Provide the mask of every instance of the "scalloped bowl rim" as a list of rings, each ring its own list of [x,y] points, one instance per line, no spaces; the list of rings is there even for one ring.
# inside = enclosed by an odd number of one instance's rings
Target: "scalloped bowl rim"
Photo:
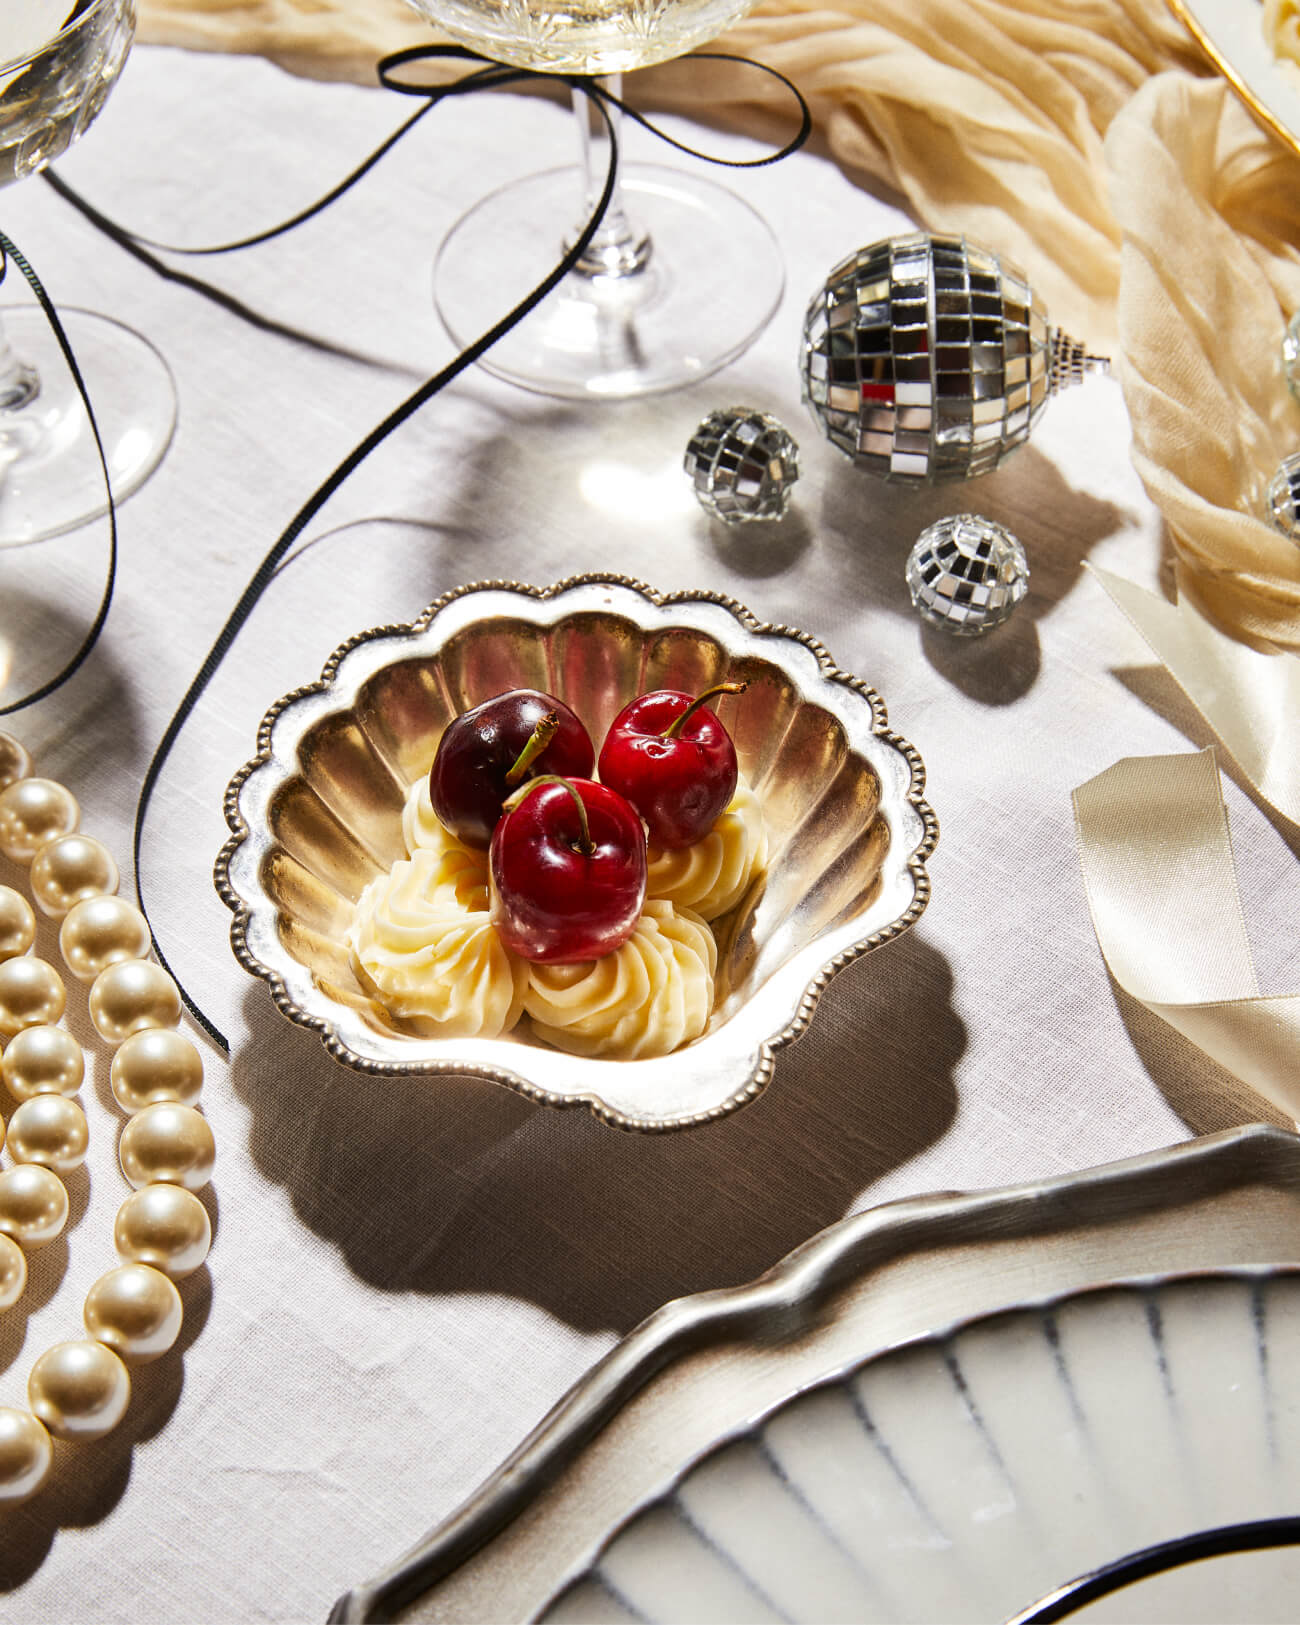
[[[335,1060],[376,1077],[449,1074],[484,1077],[552,1107],[582,1105],[613,1126],[652,1131],[683,1128],[723,1117],[758,1096],[771,1078],[776,1051],[802,1034],[829,979],[845,965],[909,929],[924,911],[931,890],[925,862],[938,840],[938,824],[924,797],[925,767],[913,746],[889,729],[885,705],[871,685],[837,667],[821,643],[793,627],[759,621],[737,600],[709,591],[661,593],[628,576],[587,573],[541,588],[506,579],[471,582],[439,597],[414,622],[369,628],[342,643],[327,660],[319,680],[290,692],[271,705],[258,728],[257,753],[233,776],[225,795],[225,817],[232,833],[215,861],[214,884],[232,914],[231,947],[242,968],[267,983],[276,1006],[293,1022],[317,1033]],[[740,1018],[757,1000],[752,994],[732,1017],[667,1057],[630,1061],[594,1060],[511,1039],[445,1039],[384,1036],[318,986],[309,968],[288,953],[276,931],[276,905],[261,886],[255,829],[264,828],[270,799],[280,785],[299,774],[296,743],[315,722],[353,707],[362,684],[397,659],[428,658],[476,621],[507,614],[546,627],[593,609],[627,618],[642,632],[686,625],[778,666],[843,725],[851,749],[867,759],[881,778],[881,810],[892,827],[878,894],[863,914],[823,931],[778,966],[757,991],[775,1016],[755,1035]]]

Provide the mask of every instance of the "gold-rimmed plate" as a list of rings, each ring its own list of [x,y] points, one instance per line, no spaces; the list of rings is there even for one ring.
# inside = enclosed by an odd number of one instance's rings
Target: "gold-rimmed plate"
[[[1300,65],[1277,57],[1264,31],[1264,8],[1262,0],[1166,0],[1173,14],[1181,20],[1212,62],[1259,121],[1295,153],[1300,156]]]
[[[725,1115],[757,1096],[771,1078],[776,1051],[803,1032],[825,987],[837,969],[910,928],[929,900],[925,862],[938,836],[917,751],[889,728],[884,703],[870,685],[838,668],[815,638],[787,627],[763,625],[739,603],[708,593],[661,594],[620,576],[585,575],[543,589],[510,582],[478,583],[449,593],[412,624],[365,631],[334,652],[320,680],[279,699],[261,723],[256,752],[228,787],[225,812],[233,834],[216,862],[217,889],[233,912],[232,945],[240,964],[267,983],[283,1014],[319,1034],[335,1058],[367,1074],[477,1074],[553,1106],[581,1105],[619,1127],[653,1130],[682,1128]],[[741,767],[763,805],[771,850],[766,870],[718,927],[719,962],[714,1013],[704,1035],[668,1056],[624,1061],[584,1058],[553,1049],[520,1030],[501,1038],[433,1038],[414,1034],[387,1018],[356,980],[345,940],[356,902],[367,883],[405,855],[400,813],[410,786],[427,771],[442,730],[456,713],[512,686],[538,687],[574,706],[598,741],[621,705],[648,686],[695,690],[738,676],[749,685],[727,714]]]

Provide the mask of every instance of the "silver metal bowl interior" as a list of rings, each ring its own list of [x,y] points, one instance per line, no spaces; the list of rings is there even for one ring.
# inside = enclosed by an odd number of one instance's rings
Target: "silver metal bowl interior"
[[[786,627],[763,626],[736,602],[709,594],[660,595],[621,576],[581,576],[546,589],[491,581],[448,593],[413,624],[366,631],[334,652],[320,680],[277,701],[262,722],[255,754],[226,791],[226,816],[233,834],[216,860],[216,886],[233,913],[232,946],[241,965],[268,983],[277,1006],[292,1020],[318,1032],[333,1056],[371,1074],[454,1073],[484,1076],[553,1106],[583,1104],[609,1123],[637,1129],[680,1128],[724,1115],[758,1095],[771,1076],[775,1051],[803,1031],[830,976],[845,963],[900,934],[919,917],[929,896],[925,861],[937,838],[936,820],[923,799],[924,769],[915,750],[888,729],[884,704],[871,687],[838,669],[815,639]],[[669,1057],[633,1061],[591,1060],[555,1051],[521,1030],[497,1039],[427,1038],[403,1030],[357,983],[345,938],[356,900],[368,882],[406,854],[400,819],[407,788],[428,770],[443,728],[458,712],[510,687],[529,686],[554,694],[579,712],[597,744],[622,704],[644,689],[667,686],[695,692],[726,679],[748,684],[726,710],[741,768],[760,796],[771,843],[767,870],[715,929],[720,948],[715,1009],[706,1033]]]

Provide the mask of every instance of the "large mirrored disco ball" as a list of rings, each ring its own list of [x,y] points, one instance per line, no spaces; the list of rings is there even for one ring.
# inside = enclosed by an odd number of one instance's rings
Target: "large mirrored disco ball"
[[[802,396],[826,437],[864,470],[887,481],[936,484],[988,473],[1027,439],[1052,394],[1108,364],[1051,326],[1023,275],[990,251],[958,238],[917,232],[864,247],[835,267],[809,304],[804,323],[801,360]]]
[[[711,515],[729,524],[778,519],[787,511],[793,486],[799,475],[798,446],[779,420],[753,408],[737,406],[709,413],[697,427],[687,445],[683,463],[699,502]]]

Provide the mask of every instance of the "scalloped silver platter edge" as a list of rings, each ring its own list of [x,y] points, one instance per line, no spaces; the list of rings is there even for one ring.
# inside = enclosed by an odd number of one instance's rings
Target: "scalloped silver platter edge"
[[[1125,1593],[1102,1617],[1142,1625],[1189,1619],[1241,1625],[1294,1618],[1297,1558],[1245,1601],[1221,1572],[1206,1572],[1224,1534],[1259,1536],[1257,1550],[1300,1543],[1300,1423],[1292,1377],[1300,1363],[1300,1264],[1253,1264],[1138,1275],[1063,1292],[954,1322],[895,1347],[856,1358],[729,1429],[683,1464],[672,1480],[623,1514],[534,1616],[535,1625],[717,1624],[748,1617],[821,1625],[825,1622],[1044,1625],[1090,1602],[1095,1579],[1117,1569],[1144,1580],[1150,1557],[1164,1551],[1196,1591],[1197,1603]]]
[[[1300,1262],[1300,1135],[1257,1123],[1072,1174],[991,1191],[916,1195],[841,1220],[798,1248],[767,1274],[741,1287],[702,1293],[665,1304],[595,1363],[472,1496],[380,1574],[340,1597],[329,1618],[340,1625],[391,1619],[470,1622],[533,1618],[616,1527],[718,1441],[850,1366],[983,1317],[1131,1279]]]
[[[232,833],[214,865],[217,890],[234,915],[230,937],[236,958],[249,973],[266,981],[281,1013],[319,1035],[332,1057],[372,1076],[450,1073],[488,1078],[549,1106],[583,1106],[616,1127],[654,1131],[684,1128],[723,1117],[757,1097],[772,1076],[775,1052],[803,1033],[830,978],[844,965],[898,936],[918,920],[930,897],[926,860],[937,842],[938,823],[923,797],[925,770],[916,749],[889,729],[884,703],[870,686],[838,668],[820,642],[792,628],[760,623],[744,606],[722,595],[703,592],[662,594],[626,576],[584,573],[542,589],[511,581],[476,582],[447,593],[412,624],[374,628],[347,641],[330,657],[319,681],[284,696],[267,713],[258,731],[257,754],[233,777],[225,796],[225,816]],[[865,759],[881,779],[881,811],[891,830],[878,888],[865,911],[824,931],[770,973],[755,996],[693,1043],[663,1059],[622,1062],[590,1060],[518,1040],[402,1038],[399,1045],[318,986],[310,970],[286,950],[277,931],[276,908],[260,883],[261,866],[272,841],[266,832],[268,808],[277,789],[297,772],[296,744],[315,722],[352,706],[364,682],[394,660],[432,657],[473,624],[507,615],[547,627],[590,611],[621,616],[645,633],[684,625],[716,639],[729,654],[768,660],[842,726],[850,751]]]

